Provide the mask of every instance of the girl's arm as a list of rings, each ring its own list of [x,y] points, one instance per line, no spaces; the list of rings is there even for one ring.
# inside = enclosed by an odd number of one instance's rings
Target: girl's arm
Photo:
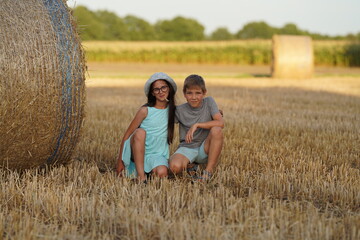
[[[124,164],[122,160],[122,155],[124,143],[140,125],[142,122],[146,117],[148,112],[147,107],[141,107],[136,114],[134,118],[130,124],[128,128],[125,132],[120,145],[120,149],[117,162],[117,174],[120,174],[125,168]]]
[[[199,123],[196,123],[193,125],[191,127],[188,131],[185,137],[185,142],[189,143],[192,141],[194,132],[198,129],[197,128],[211,129],[213,127],[219,127],[223,128],[224,126],[224,121],[221,113],[219,112],[212,116],[213,118],[213,120],[211,121]]]

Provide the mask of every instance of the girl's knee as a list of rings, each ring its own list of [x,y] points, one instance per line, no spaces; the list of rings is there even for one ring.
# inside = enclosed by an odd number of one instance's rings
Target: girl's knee
[[[146,131],[144,129],[140,128],[136,129],[133,135],[134,140],[138,140],[145,139],[146,137]]]
[[[154,173],[156,176],[161,178],[169,176],[168,175],[168,168],[165,166],[159,166],[154,169]]]

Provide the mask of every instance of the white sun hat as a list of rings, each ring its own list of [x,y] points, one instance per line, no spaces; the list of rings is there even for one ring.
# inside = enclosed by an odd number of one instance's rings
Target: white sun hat
[[[146,82],[144,86],[144,91],[146,96],[147,96],[150,90],[150,87],[152,83],[158,80],[164,80],[171,84],[171,85],[176,93],[177,90],[177,86],[174,80],[169,76],[165,73],[161,72],[157,72],[152,75],[151,76]]]

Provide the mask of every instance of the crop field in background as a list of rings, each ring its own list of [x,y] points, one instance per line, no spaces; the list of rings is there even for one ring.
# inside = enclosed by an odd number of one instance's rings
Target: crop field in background
[[[154,63],[175,63],[226,64],[267,65],[271,64],[272,53],[271,40],[238,40],[234,41],[213,41],[191,42],[134,42],[112,41],[108,42],[104,41],[92,41],[84,42],[84,47],[88,60],[100,62],[108,61],[115,62],[131,62]],[[343,66],[360,67],[360,42],[338,41],[313,41],[314,55],[314,61],[316,66]]]
[[[0,239],[325,239],[360,239],[360,76],[322,75],[310,80],[277,80],[266,77],[267,69],[242,68],[234,66],[180,65],[169,65],[113,64],[90,64],[87,85],[87,111],[81,138],[74,155],[74,160],[68,165],[46,170],[31,170],[21,173],[0,169],[1,190],[0,195]],[[138,108],[144,103],[143,84],[152,73],[160,70],[165,71],[176,80],[181,90],[183,78],[192,73],[201,73],[206,80],[209,95],[213,96],[224,113],[225,122],[224,135],[225,141],[220,162],[213,180],[209,184],[193,183],[185,176],[175,179],[154,179],[146,185],[135,184],[129,180],[116,177],[113,171],[121,138]],[[185,102],[180,90],[177,95],[178,103]],[[177,145],[171,145],[172,153]]]

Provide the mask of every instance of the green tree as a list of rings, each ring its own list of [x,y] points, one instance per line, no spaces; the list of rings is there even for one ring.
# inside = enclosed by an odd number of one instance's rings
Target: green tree
[[[170,41],[190,41],[203,40],[205,36],[204,33],[204,27],[199,23],[195,20],[178,16],[171,20],[158,21],[155,26],[155,29],[157,33],[159,40]]]
[[[352,41],[354,41],[358,38],[357,37],[355,34],[349,33],[351,34],[347,34],[345,37],[345,39]]]
[[[140,18],[136,17],[132,15],[129,15],[124,18],[124,22],[126,26],[127,30],[128,38],[126,39],[133,40],[155,40],[156,36],[155,31],[153,26],[144,20]]]
[[[73,11],[75,17],[78,24],[77,24],[79,31],[82,40],[99,40],[104,39],[105,29],[104,25],[101,23],[95,13],[94,13],[83,6],[77,6]]]
[[[325,40],[332,39],[336,39],[336,37],[331,37],[327,35],[323,35],[318,33],[310,33],[306,35],[312,36],[310,37],[314,40]]]
[[[278,33],[280,34],[293,35],[303,35],[304,33],[303,31],[299,30],[297,26],[295,24],[291,23],[288,23],[283,26],[283,27],[279,29]]]
[[[213,31],[210,37],[211,40],[230,40],[234,38],[233,34],[230,33],[226,27],[219,27],[221,28],[217,28],[214,32]]]
[[[241,39],[251,39],[256,38],[265,39],[269,39],[273,36],[272,35],[277,33],[277,29],[274,28],[270,26],[266,23],[262,21],[258,22],[252,22],[245,25],[241,30],[236,33],[236,38]]]
[[[107,11],[101,10],[96,12],[96,15],[99,20],[103,25],[104,28],[103,37],[102,39],[107,40],[128,40],[128,37],[127,28],[123,20],[114,13]]]

